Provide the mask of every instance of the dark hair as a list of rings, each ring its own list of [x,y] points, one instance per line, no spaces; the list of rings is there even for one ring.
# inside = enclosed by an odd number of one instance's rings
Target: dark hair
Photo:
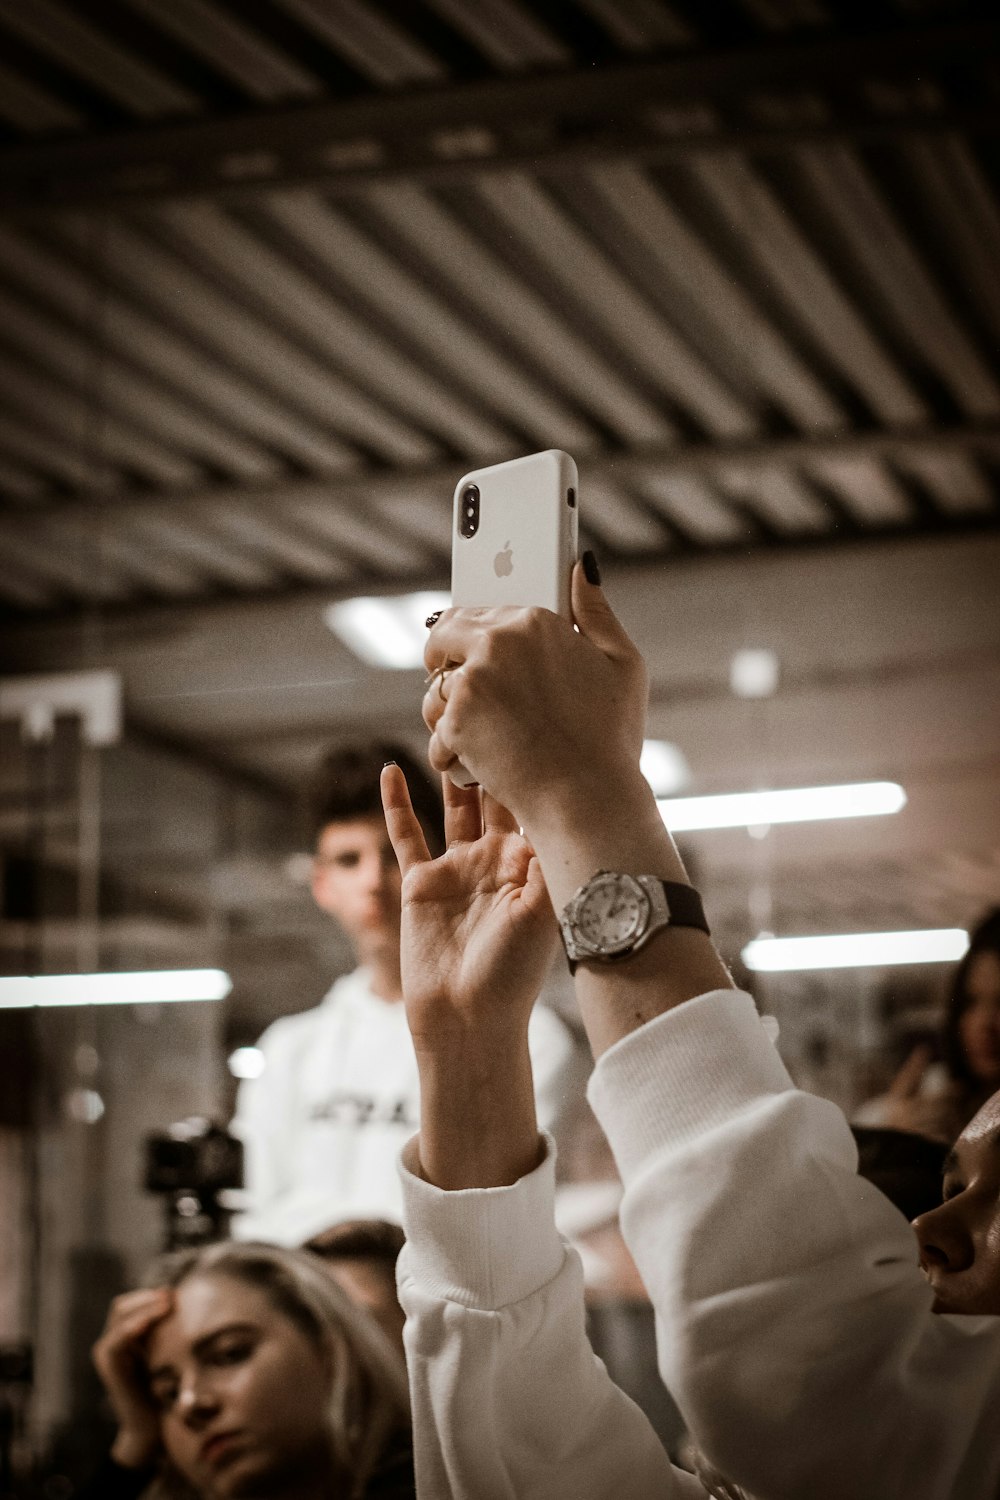
[[[316,838],[327,825],[382,815],[379,782],[381,771],[387,762],[394,761],[404,773],[414,810],[424,830],[432,856],[444,849],[442,802],[438,790],[424,766],[402,745],[396,742],[374,740],[333,747],[324,757],[315,775],[311,800],[312,827]]]
[[[941,1201],[941,1180],[947,1148],[944,1143],[900,1129],[851,1125],[859,1156],[858,1174],[871,1182],[910,1220],[938,1206]]]
[[[367,1260],[384,1265],[389,1272],[394,1271],[396,1262],[405,1242],[405,1236],[401,1227],[386,1220],[352,1220],[337,1224],[312,1237],[302,1248],[329,1261],[348,1259]]]
[[[973,1086],[978,1083],[971,1070],[961,1039],[960,1022],[971,1002],[967,987],[969,970],[978,953],[989,952],[1000,955],[1000,908],[991,908],[970,933],[970,946],[955,970],[949,991],[941,1041],[943,1059],[952,1078],[963,1084]]]

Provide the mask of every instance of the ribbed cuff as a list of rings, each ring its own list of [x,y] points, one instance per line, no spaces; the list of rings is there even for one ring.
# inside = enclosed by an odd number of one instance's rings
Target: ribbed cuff
[[[406,1262],[424,1292],[482,1310],[496,1310],[526,1298],[553,1279],[560,1269],[566,1252],[554,1224],[555,1146],[546,1135],[546,1156],[536,1169],[511,1186],[445,1191],[425,1181],[419,1174],[418,1137],[409,1142],[402,1153],[399,1168],[403,1189],[403,1224],[407,1237]]]
[[[588,1086],[588,1099],[612,1147],[625,1184],[659,1147],[676,1147],[720,1124],[763,1095],[784,1092],[794,1086],[749,995],[735,990],[713,991],[679,1005],[617,1042],[600,1058]]]

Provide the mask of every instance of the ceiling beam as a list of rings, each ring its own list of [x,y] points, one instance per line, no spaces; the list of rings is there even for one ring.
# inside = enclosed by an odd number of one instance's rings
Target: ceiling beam
[[[861,664],[810,663],[806,669],[784,670],[781,675],[782,694],[839,694],[858,687],[887,686],[966,672],[974,669],[996,673],[1000,670],[1000,642],[986,644],[977,649],[945,649],[931,659],[922,654]],[[301,744],[314,753],[316,744],[354,733],[404,737],[413,727],[412,706],[401,704],[395,717],[381,704],[371,708],[353,703],[340,713],[329,712],[320,717],[262,726],[239,726],[213,733],[211,744],[220,762],[244,748],[252,752],[260,747],[276,744],[292,748]],[[649,714],[661,714],[665,722],[681,710],[696,712],[708,706],[733,706],[734,693],[727,679],[693,675],[688,678],[650,683]],[[990,756],[996,763],[1000,770],[1000,757]]]
[[[906,101],[905,90],[948,61],[990,58],[1000,49],[1000,20],[977,20],[902,27],[867,35],[834,35],[710,53],[680,53],[655,61],[521,78],[503,78],[239,115],[9,147],[0,153],[0,212],[12,216],[193,196],[241,197],[292,185],[320,186],[330,194],[394,176],[433,181],[514,165],[554,170],[611,154],[650,159],[712,149],[773,150],[832,135],[873,138],[913,130],[959,129],[993,133],[1000,123],[998,110],[930,109]],[[851,114],[825,118],[795,105],[808,91],[867,77],[904,86],[898,113],[858,103]],[[743,112],[749,94],[782,88],[794,91],[783,121],[735,128],[712,110]]]
[[[837,719],[837,704],[857,703],[867,729],[866,756],[910,760],[995,758],[1000,640],[995,581],[1000,563],[1000,536],[898,536],[795,551],[711,554],[668,568],[648,562],[607,568],[608,594],[647,661],[652,687],[651,732],[677,741],[711,786],[739,785],[738,765],[748,777],[764,744],[759,700],[737,707],[728,687],[731,655],[749,643],[767,645],[781,661],[780,699],[795,714],[796,739],[776,733],[767,740],[800,781],[809,781],[808,765],[839,762],[858,742]],[[347,691],[285,694],[284,683],[309,687],[308,679],[339,676],[347,653],[324,628],[314,593],[190,608],[177,635],[178,614],[147,609],[144,618],[105,616],[101,635],[81,648],[80,616],[18,623],[4,634],[26,670],[109,662],[125,677],[129,732],[151,746],[170,749],[222,778],[239,776],[244,788],[287,798],[286,818],[324,743],[377,731],[420,743],[421,672],[385,672],[356,663]],[[134,718],[177,677],[178,663],[206,693],[206,707],[167,728],[173,705],[160,701],[161,728]],[[879,702],[915,705],[904,728],[879,720]],[[747,733],[724,732],[723,718],[738,713]],[[948,712],[936,710],[942,694],[948,697]]]
[[[294,580],[280,590],[228,590],[197,596],[116,599],[96,606],[67,603],[65,597],[51,608],[24,610],[0,604],[0,622],[9,639],[18,631],[79,629],[81,620],[91,615],[117,631],[159,629],[180,618],[190,619],[194,612],[224,615],[244,607],[268,613],[281,603],[299,607],[331,604],[358,595],[380,596],[431,590],[448,590],[448,566],[443,563],[389,576],[369,569],[330,584]],[[784,536],[767,535],[690,549],[666,542],[662,549],[648,549],[639,554],[617,552],[600,538],[593,541],[604,564],[629,574],[646,567],[677,567],[704,560],[747,559],[751,555],[792,557],[840,551],[852,544],[872,549],[899,544],[902,537],[915,543],[931,540],[989,537],[1000,531],[999,510],[941,514],[937,523],[907,525],[874,523],[854,531],[797,533]]]
[[[220,510],[262,515],[272,522],[280,520],[282,508],[308,499],[351,508],[404,494],[440,496],[444,511],[461,469],[459,461],[446,464],[377,470],[358,475],[295,478],[264,486],[218,485],[193,491],[105,492],[95,496],[83,492],[71,498],[0,512],[0,539],[40,535],[51,525],[78,525],[93,505],[93,521],[112,520],[119,531],[153,512],[196,527]],[[659,443],[631,447],[626,451],[600,450],[575,453],[586,480],[629,486],[650,476],[697,475],[710,479],[720,468],[738,464],[762,467],[835,457],[889,459],[909,451],[962,453],[1000,459],[1000,420],[968,423],[728,441],[699,442],[681,446]]]
[[[126,728],[126,740],[135,747],[155,755],[164,755],[181,763],[189,769],[201,772],[220,785],[236,791],[287,817],[296,814],[297,806],[287,787],[263,773],[235,765],[223,754],[217,753],[214,747],[199,742],[196,738],[170,732],[162,727],[148,724],[130,706]]]

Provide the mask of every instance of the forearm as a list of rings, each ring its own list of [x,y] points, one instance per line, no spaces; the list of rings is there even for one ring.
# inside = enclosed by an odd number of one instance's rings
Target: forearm
[[[931,1315],[931,1293],[919,1273],[915,1240],[905,1220],[874,1187],[857,1176],[855,1145],[841,1112],[829,1102],[795,1090],[748,996],[715,993],[660,1019],[641,1037],[628,1038],[600,1061],[588,1089],[591,1102],[614,1150],[625,1183],[622,1227],[658,1314],[660,1370],[702,1451],[746,1491],[783,1500],[907,1495],[912,1500],[986,1500],[997,1493],[1000,1464],[993,1435],[1000,1374],[1000,1330]]]
[[[447,1190],[509,1186],[536,1168],[542,1148],[537,1123],[527,1034],[510,1035],[499,1029],[492,1033],[455,1031],[432,1039],[422,1037],[416,1047],[420,1079],[420,1167],[425,1180]]]
[[[612,1381],[590,1347],[585,1334],[582,1277],[578,1258],[561,1243],[553,1225],[554,1171],[550,1158],[514,1186],[487,1193],[440,1193],[412,1176],[412,1146],[404,1155],[404,1226],[408,1236],[398,1267],[399,1294],[407,1316],[405,1336],[412,1397],[418,1492],[443,1500],[599,1500],[625,1492],[636,1500],[676,1500],[705,1494],[696,1480],[673,1470],[646,1418]]]
[[[646,781],[636,772],[611,786],[576,785],[559,795],[541,797],[526,815],[526,830],[538,857],[554,909],[559,913],[581,885],[602,869],[657,876],[664,880],[688,883],[687,873]],[[611,965],[581,964],[576,971],[576,991],[581,1013],[595,1056],[660,1014],[700,994],[733,984],[709,937],[695,928],[665,928],[632,958]]]

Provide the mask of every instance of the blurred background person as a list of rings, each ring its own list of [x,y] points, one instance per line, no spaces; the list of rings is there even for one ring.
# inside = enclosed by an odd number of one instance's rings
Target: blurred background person
[[[308,1242],[304,1248],[321,1259],[324,1269],[343,1289],[354,1303],[368,1310],[402,1356],[404,1315],[396,1291],[396,1262],[406,1239],[400,1225],[381,1220],[345,1222],[331,1227]]]
[[[424,769],[401,744],[377,741],[332,749],[321,764],[312,799],[315,846],[311,890],[317,905],[340,925],[352,945],[359,967],[337,981],[317,1008],[277,1020],[258,1042],[266,1060],[262,1075],[241,1085],[232,1129],[244,1142],[248,1211],[234,1222],[234,1236],[297,1246],[344,1221],[401,1219],[401,1195],[396,1164],[399,1152],[418,1124],[418,1073],[402,1003],[400,972],[400,878],[380,808],[379,777],[385,762],[396,762],[405,773],[428,845],[436,854],[444,850],[440,793]],[[551,1008],[537,1004],[532,1016],[530,1039],[540,1121],[546,1130],[554,1127],[577,1072],[573,1040]]]
[[[414,1485],[405,1363],[372,1319],[356,1308],[310,1254],[264,1245],[223,1243],[166,1257],[151,1269],[148,1287],[116,1298],[92,1356],[117,1421],[110,1457],[84,1493],[86,1500],[126,1500],[144,1494],[154,1500],[225,1500],[235,1496],[266,1495],[272,1500],[412,1500]]]
[[[947,998],[938,1049],[930,1041],[917,1044],[885,1093],[864,1103],[854,1114],[855,1124],[915,1132],[950,1145],[1000,1084],[1000,908],[992,908],[971,932],[969,948],[956,969]]]

